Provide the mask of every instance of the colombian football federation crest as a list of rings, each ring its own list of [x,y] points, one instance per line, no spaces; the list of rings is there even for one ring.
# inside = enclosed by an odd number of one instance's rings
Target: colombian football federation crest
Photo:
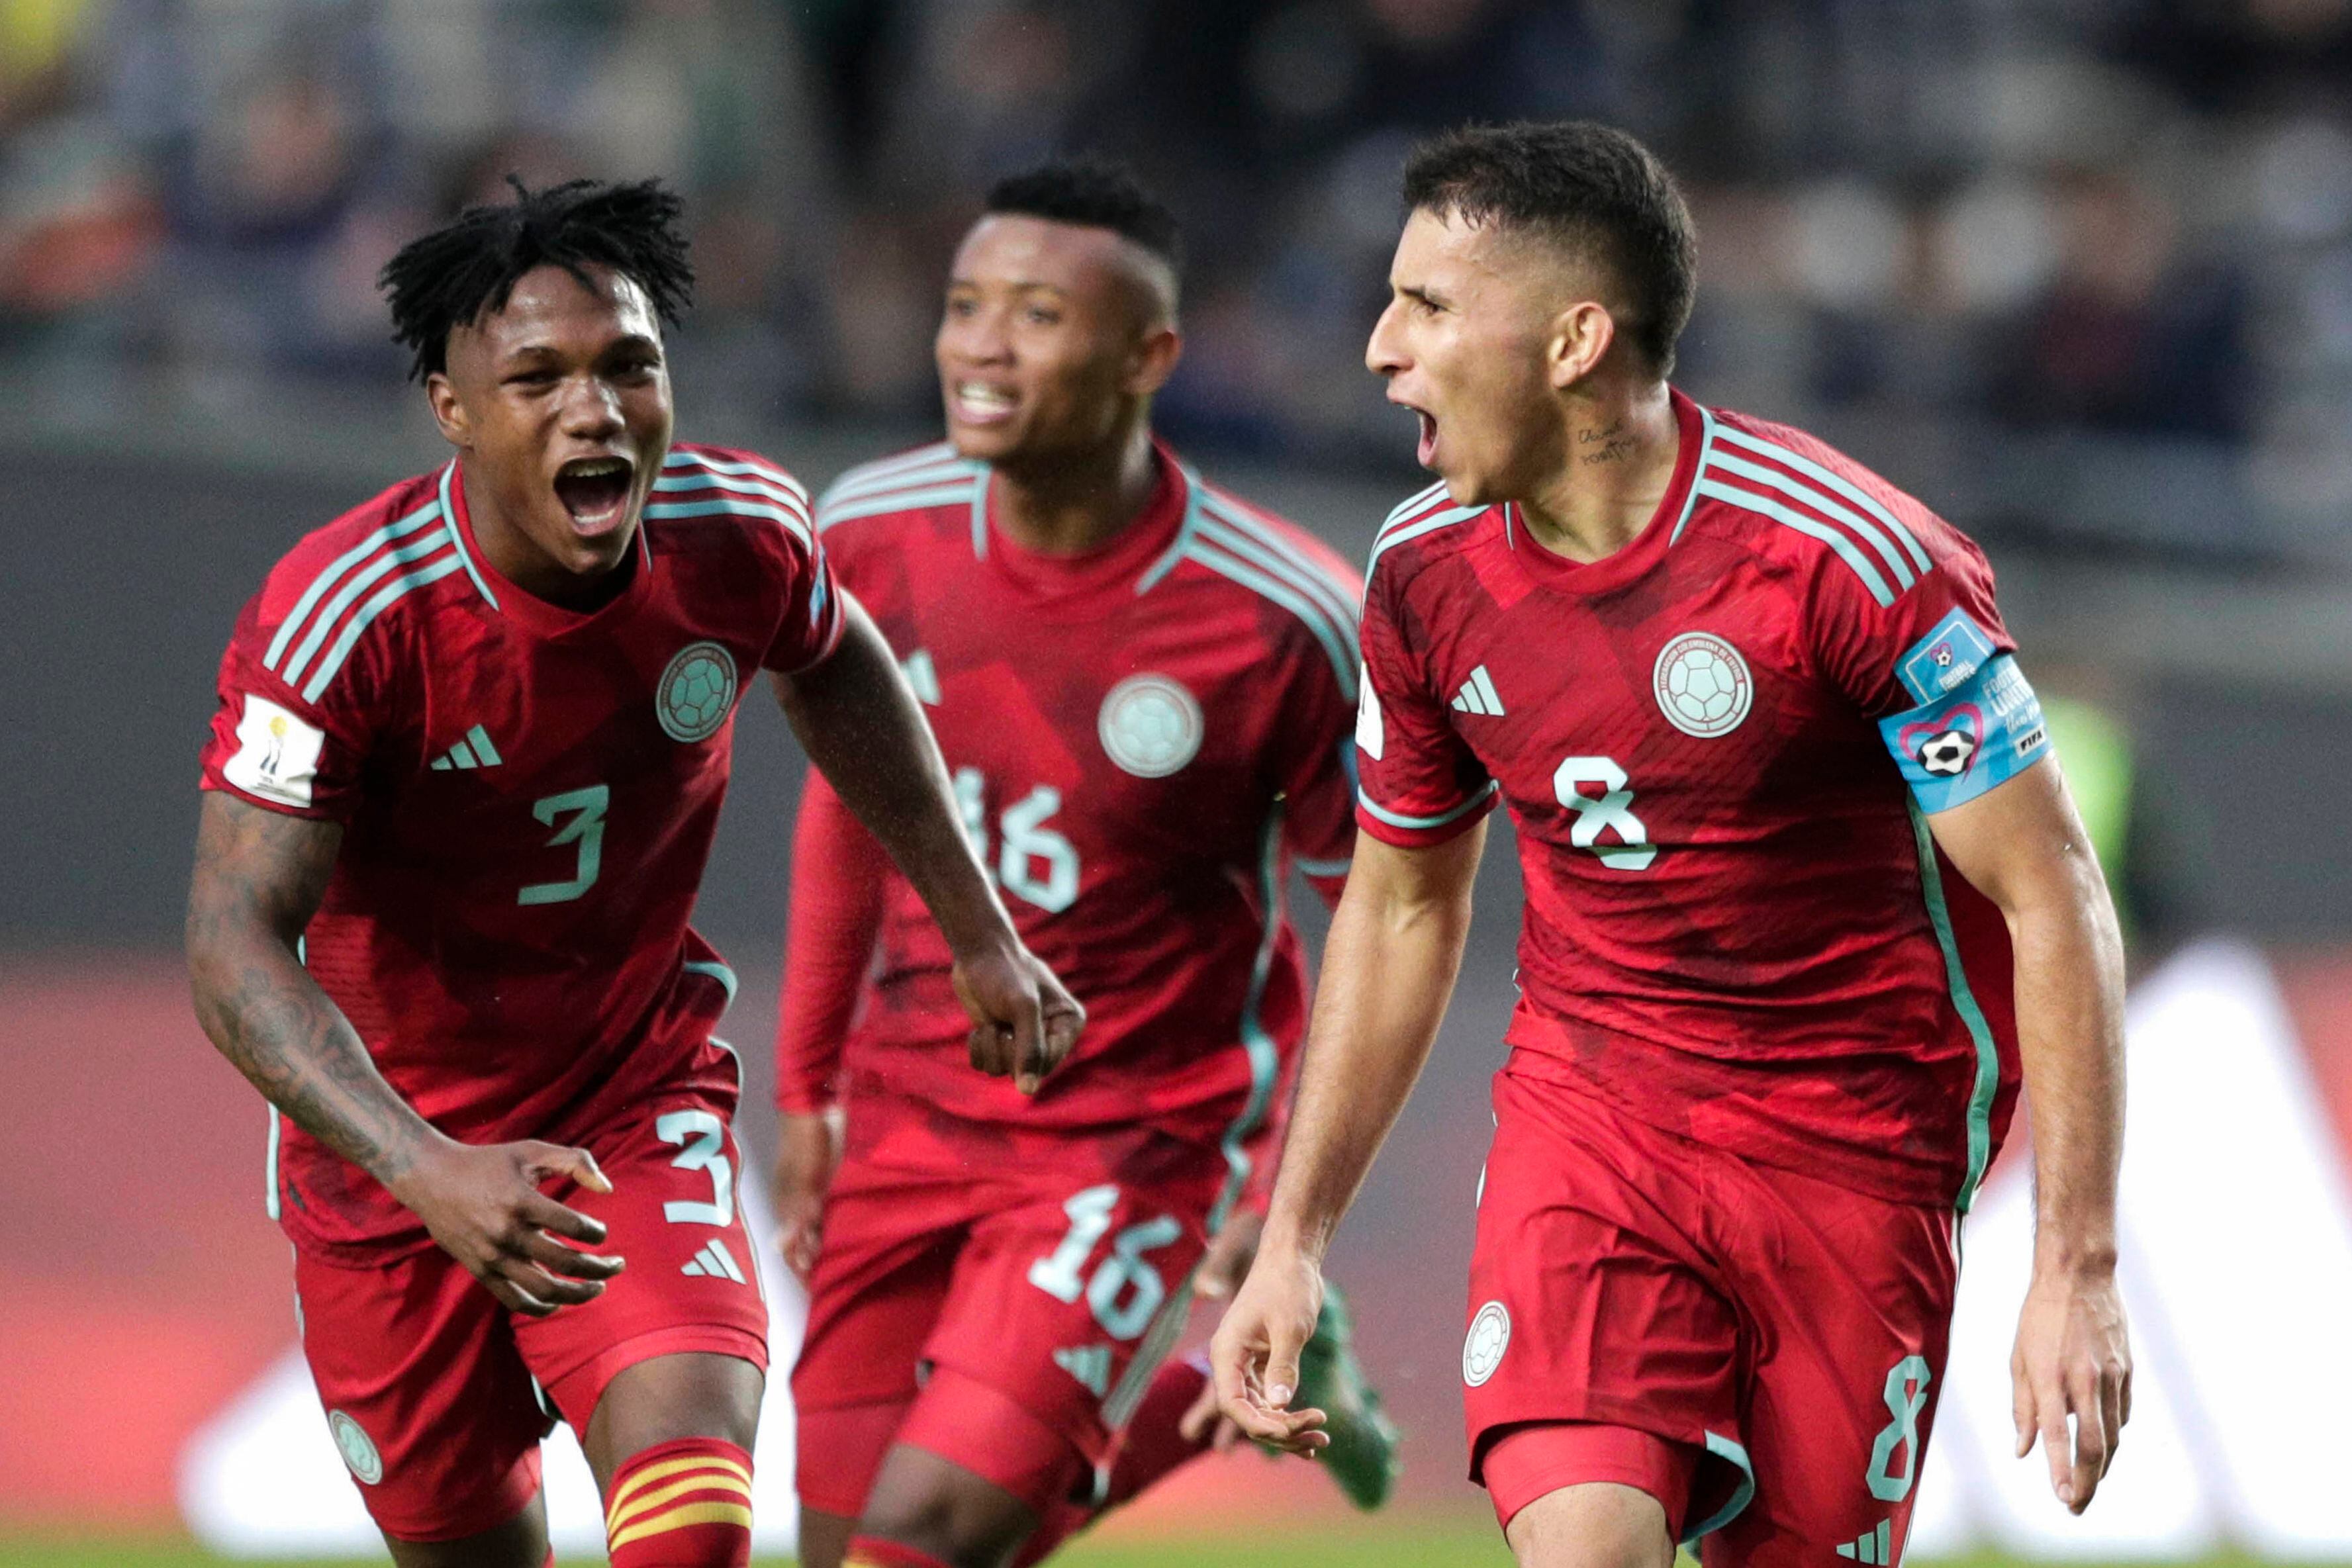
[[[696,743],[718,732],[730,712],[737,691],[737,670],[730,653],[719,643],[703,640],[688,645],[672,657],[659,679],[655,698],[657,717],[664,731],[680,743]]]
[[[1679,730],[1696,738],[1714,738],[1735,730],[1749,713],[1754,691],[1750,672],[1738,652],[1724,639],[1701,632],[1686,632],[1667,640],[1654,665],[1654,689],[1663,715]]]
[[[362,1482],[373,1486],[381,1481],[383,1472],[380,1453],[371,1438],[354,1419],[340,1409],[328,1414],[328,1422],[338,1450],[352,1473]]]
[[[1494,1375],[1507,1346],[1511,1330],[1508,1311],[1499,1300],[1492,1300],[1483,1305],[1474,1318],[1465,1339],[1463,1354],[1463,1377],[1467,1387],[1481,1387]]]
[[[1194,696],[1181,684],[1164,674],[1144,673],[1121,681],[1107,695],[1098,715],[1098,736],[1106,752],[1121,769],[1139,778],[1157,779],[1172,775],[1192,761],[1200,749],[1204,731],[1202,710]]]

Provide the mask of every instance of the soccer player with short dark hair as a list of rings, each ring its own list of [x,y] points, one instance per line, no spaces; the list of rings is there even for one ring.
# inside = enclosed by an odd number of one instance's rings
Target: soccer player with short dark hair
[[[2079,1512],[2096,1489],[2129,1407],[2130,1361],[2116,1277],[2115,1191],[2122,1129],[2121,951],[2111,905],[1974,545],[1915,499],[1801,431],[1692,402],[1666,380],[1694,293],[1694,234],[1666,169],[1632,137],[1589,123],[1468,129],[1424,145],[1407,166],[1405,225],[1367,361],[1420,420],[1419,456],[1442,480],[1393,512],[1367,567],[1356,864],[1334,922],[1289,1144],[1256,1262],[1213,1344],[1223,1408],[1254,1437],[1311,1448],[1320,1416],[1297,1398],[1297,1354],[1315,1317],[1322,1252],[1428,1052],[1458,967],[1486,812],[1505,804],[1517,831],[1527,898],[1509,1061],[1494,1081],[1496,1130],[1481,1187],[1463,1362],[1472,1463],[1522,1564],[1664,1565],[1682,1539],[1711,1563],[1898,1563],[1947,1354],[1962,1216],[2001,1138],[2021,1079],[2032,1101],[2040,1229],[2013,1363],[2021,1448],[2040,1435],[2059,1499]]]
[[[713,1033],[736,982],[688,920],[723,800],[741,680],[765,669],[811,758],[900,864],[940,924],[971,1021],[971,1062],[1032,1088],[1071,1046],[1082,1014],[1020,941],[968,845],[921,711],[865,612],[836,589],[796,481],[757,455],[676,443],[661,327],[685,307],[691,282],[676,198],[656,185],[574,183],[472,210],[404,247],[383,271],[395,324],[455,459],[393,488],[295,545],[241,613],[220,672],[186,934],[197,1011],[210,1037],[270,1100],[271,1209],[293,1239],[299,1326],[331,1429],[396,1562],[409,1568],[539,1568],[549,1562],[538,1444],[556,1417],[576,1428],[606,1502],[609,1550],[619,1568],[746,1563],[752,1442],[767,1361],[762,1287],[737,1202],[739,1061]]]
[[[966,1567],[1036,1561],[1087,1520],[1202,1451],[1218,1426],[1202,1364],[1167,1358],[1197,1292],[1224,1293],[1245,1267],[1306,1009],[1303,965],[1281,898],[1294,865],[1328,898],[1343,883],[1353,830],[1349,751],[1358,665],[1354,576],[1312,537],[1201,478],[1151,432],[1150,402],[1178,361],[1178,233],[1172,214],[1118,166],[1076,160],[1002,182],[954,256],[935,349],[950,439],[849,471],[824,494],[815,514],[828,556],[882,629],[928,706],[972,836],[1024,936],[1088,1008],[1088,1041],[1031,1100],[1000,1092],[964,1070],[947,950],[908,885],[813,779],[798,822],[780,1054],[779,1213],[786,1259],[812,1282],[808,1333],[793,1375],[803,1563]],[[1367,1507],[1391,1486],[1393,1436],[1361,1385],[1335,1296],[1308,1349],[1309,1385],[1334,1410],[1334,1477]]]

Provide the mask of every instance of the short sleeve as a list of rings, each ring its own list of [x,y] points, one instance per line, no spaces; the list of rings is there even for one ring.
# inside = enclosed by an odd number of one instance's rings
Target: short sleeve
[[[1827,567],[1816,589],[1813,635],[1819,667],[1878,729],[1884,743],[1923,810],[1932,815],[1975,799],[2039,761],[2051,747],[2039,701],[2014,657],[2015,644],[1998,614],[1991,568],[1974,544],[1923,512],[1910,531],[1931,563],[1908,588],[1885,603],[1856,574]]]
[[[362,637],[324,679],[303,677],[324,664],[319,650],[306,649],[304,638],[289,632],[284,622],[302,618],[272,616],[273,591],[267,588],[244,607],[220,666],[214,716],[202,758],[202,788],[228,792],[267,810],[310,818],[348,822],[356,804],[363,768],[382,730],[393,677],[383,636]]]
[[[1340,670],[1318,643],[1302,653],[1279,706],[1276,739],[1277,784],[1284,796],[1284,838],[1296,864],[1328,903],[1336,903],[1349,872],[1355,836],[1356,768],[1352,732],[1358,670]]]
[[[1464,832],[1495,806],[1496,785],[1445,717],[1399,611],[1397,581],[1391,573],[1376,570],[1368,590],[1360,632],[1363,668],[1360,677],[1355,737],[1358,776],[1357,821],[1363,830],[1384,841],[1406,848],[1433,846]]]
[[[778,528],[770,538],[773,565],[779,578],[779,622],[761,661],[762,668],[786,674],[804,669],[828,657],[839,643],[845,623],[844,601],[825,550],[813,529],[793,528]]]

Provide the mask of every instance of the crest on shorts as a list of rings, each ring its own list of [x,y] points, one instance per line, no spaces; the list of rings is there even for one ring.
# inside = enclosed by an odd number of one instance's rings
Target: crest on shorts
[[[362,1483],[374,1485],[380,1482],[383,1474],[381,1455],[372,1439],[354,1419],[341,1410],[329,1411],[327,1419],[339,1453],[353,1475]]]
[[[1475,1316],[1465,1339],[1463,1354],[1463,1377],[1467,1387],[1482,1386],[1494,1374],[1507,1347],[1510,1336],[1510,1319],[1507,1310],[1498,1299],[1485,1303]]]
[[[700,641],[681,648],[667,664],[656,686],[655,703],[662,730],[681,743],[700,742],[717,732],[731,710],[738,685],[736,664],[727,649],[715,642]]]
[[[1693,631],[1675,635],[1662,647],[1654,666],[1654,687],[1660,710],[1675,727],[1696,738],[1714,738],[1736,729],[1749,713],[1753,696],[1753,680],[1744,659],[1730,643],[1707,632]]]
[[[1108,693],[1098,715],[1098,736],[1106,752],[1121,769],[1139,778],[1159,779],[1174,774],[1193,759],[1200,748],[1204,732],[1202,710],[1191,691],[1170,676],[1148,673],[1123,679]]]

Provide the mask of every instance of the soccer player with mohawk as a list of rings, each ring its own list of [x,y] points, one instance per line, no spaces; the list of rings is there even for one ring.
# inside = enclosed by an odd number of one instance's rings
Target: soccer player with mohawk
[[[241,613],[220,672],[186,940],[198,1014],[215,1044],[270,1099],[271,1209],[293,1239],[299,1325],[331,1431],[401,1568],[540,1568],[550,1562],[537,1446],[558,1417],[576,1429],[605,1500],[611,1560],[621,1568],[718,1568],[749,1560],[751,1447],[767,1364],[761,1286],[739,1208],[738,1061],[713,1033],[734,977],[687,921],[722,802],[741,677],[764,669],[810,757],[919,892],[950,948],[973,1065],[1033,1088],[1075,1041],[1082,1014],[1019,938],[966,842],[936,747],[885,643],[834,581],[798,484],[759,455],[674,443],[663,337],[691,286],[677,200],[656,185],[573,183],[473,210],[404,248],[383,270],[394,322],[455,459],[391,489],[294,546]]]

